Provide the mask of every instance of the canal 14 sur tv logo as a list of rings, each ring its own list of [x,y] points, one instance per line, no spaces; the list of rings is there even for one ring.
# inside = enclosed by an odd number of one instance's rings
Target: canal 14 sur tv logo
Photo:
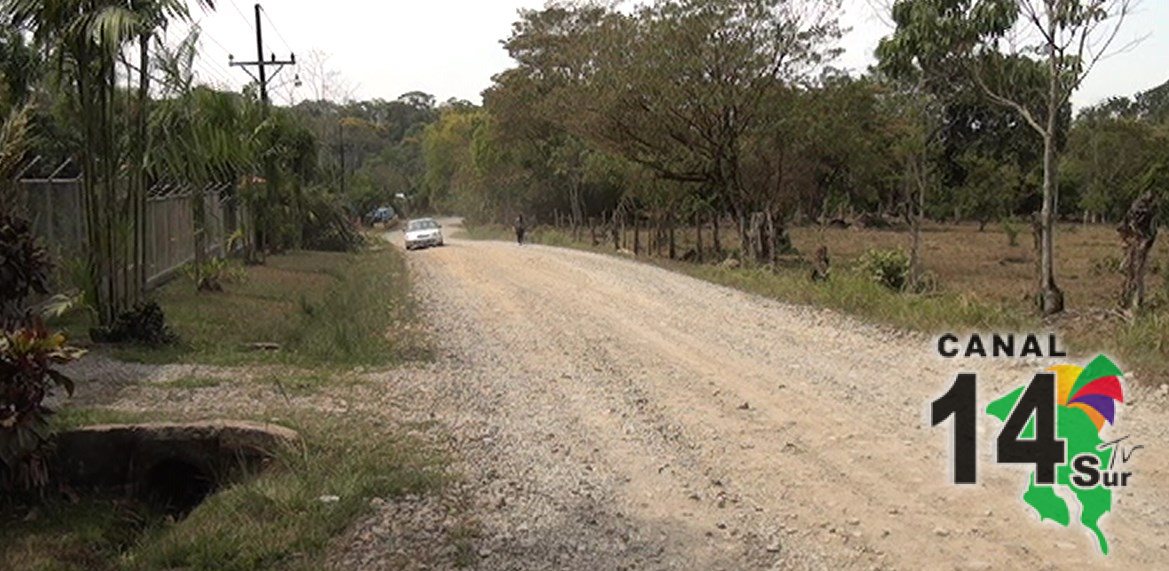
[[[1125,467],[1142,446],[1132,444],[1127,436],[1106,441],[1101,432],[1117,423],[1117,406],[1125,401],[1122,369],[1102,354],[1083,365],[1061,364],[1038,370],[1029,382],[988,403],[983,412],[1002,424],[995,441],[996,463],[1031,465],[1022,501],[1036,512],[1037,517],[1070,527],[1072,513],[1079,513],[1078,523],[1090,532],[1102,554],[1109,554],[1109,542],[1100,520],[1112,511],[1114,491],[1132,484],[1135,476]],[[951,424],[952,478],[955,484],[976,484],[978,480],[978,374],[962,371],[943,395],[930,403],[931,425]],[[938,353],[944,357],[1067,357],[1054,336],[1048,336],[1045,343],[1037,336],[994,335],[987,338],[976,335],[964,339],[949,333],[938,338]],[[1069,503],[1079,504],[1075,511]]]

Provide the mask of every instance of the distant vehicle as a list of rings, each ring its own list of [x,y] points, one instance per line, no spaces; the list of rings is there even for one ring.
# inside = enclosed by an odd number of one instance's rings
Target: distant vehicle
[[[409,221],[404,230],[405,236],[405,246],[407,250],[413,250],[419,248],[433,246],[444,246],[444,241],[440,224],[432,218],[423,218]]]
[[[390,222],[394,219],[396,215],[392,207],[381,207],[372,211],[366,215],[367,224],[371,225],[380,223],[385,224]]]

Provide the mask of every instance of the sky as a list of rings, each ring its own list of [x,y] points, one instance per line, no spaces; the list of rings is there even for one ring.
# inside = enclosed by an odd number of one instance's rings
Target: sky
[[[439,101],[456,98],[479,102],[481,92],[490,85],[492,76],[513,64],[499,42],[509,36],[519,9],[540,9],[545,0],[328,0],[268,0],[262,7],[265,53],[283,59],[295,52],[300,66],[284,68],[273,80],[272,100],[281,105],[314,97],[311,79],[322,66],[309,64],[314,61],[337,74],[333,90],[355,99],[393,99],[406,92],[423,91],[435,95]],[[1127,21],[1115,45],[1137,44],[1100,62],[1072,100],[1077,107],[1093,104],[1112,96],[1129,95],[1169,81],[1169,0],[1142,0],[1136,14]],[[228,65],[229,53],[238,61],[254,61],[256,51],[253,3],[242,0],[217,0],[215,12],[193,7],[193,20],[202,28],[202,52],[195,68],[202,80],[235,90],[251,80],[242,68]],[[874,7],[885,0],[845,0],[840,24],[850,29],[839,45],[845,50],[835,66],[861,71],[873,62],[873,49],[890,28]],[[175,42],[186,34],[186,26],[176,25],[167,34]],[[298,73],[303,81],[298,89],[292,81]]]

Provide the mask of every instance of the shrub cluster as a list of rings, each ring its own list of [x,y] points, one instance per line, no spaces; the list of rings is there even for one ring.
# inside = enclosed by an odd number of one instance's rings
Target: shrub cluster
[[[873,281],[895,291],[904,291],[909,283],[911,271],[910,257],[901,250],[869,250],[859,259],[858,268],[861,273]]]
[[[22,318],[24,299],[33,294],[47,294],[51,267],[48,253],[36,239],[27,220],[9,213],[0,212],[0,324]]]
[[[337,196],[319,192],[310,192],[305,196],[304,213],[304,247],[309,250],[343,252],[351,252],[360,249],[364,243],[364,239],[357,226],[351,219]]]
[[[167,326],[165,316],[160,306],[154,301],[137,304],[133,309],[122,312],[111,326],[91,329],[90,336],[94,341],[106,343],[133,343],[155,347],[172,344],[178,342],[178,336]]]

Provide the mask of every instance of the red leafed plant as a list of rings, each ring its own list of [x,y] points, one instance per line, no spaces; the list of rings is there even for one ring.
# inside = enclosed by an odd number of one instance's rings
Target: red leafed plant
[[[43,402],[58,387],[72,395],[74,382],[55,367],[79,358],[83,352],[68,345],[64,336],[47,329],[40,319],[30,319],[22,325],[0,331],[0,488],[11,490],[34,490],[45,486],[48,478],[47,456],[50,440],[50,426],[47,418],[53,413]]]

